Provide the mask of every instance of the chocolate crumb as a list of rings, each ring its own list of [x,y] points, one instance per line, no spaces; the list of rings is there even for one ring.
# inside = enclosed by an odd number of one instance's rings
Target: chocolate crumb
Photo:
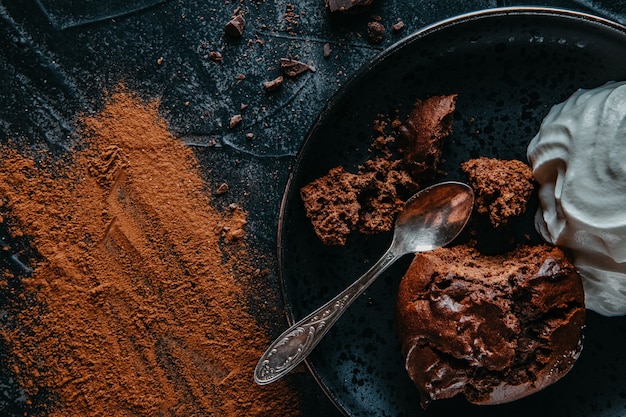
[[[381,23],[376,21],[368,22],[367,29],[367,34],[368,38],[371,43],[379,43],[383,41],[385,30],[384,26]]]
[[[213,60],[211,61],[219,62],[223,60],[223,58],[220,52],[215,51],[211,51],[210,53],[209,51],[209,59]]]
[[[488,216],[493,227],[497,229],[507,225],[511,219],[521,215],[526,211],[528,201],[534,190],[534,184],[532,170],[526,163],[518,160],[502,160],[494,158],[481,157],[463,162],[460,167],[468,176],[468,181],[476,193],[476,210],[479,214]]]
[[[230,36],[235,37],[241,37],[243,34],[246,22],[244,18],[241,14],[239,14],[234,16],[225,26],[224,29],[226,33]]]
[[[403,21],[399,21],[392,26],[392,30],[395,32],[397,32],[401,31],[404,27],[405,25]]]
[[[280,68],[282,73],[289,77],[296,77],[308,71],[315,72],[315,68],[310,65],[304,63],[300,61],[284,58],[280,58]]]
[[[326,0],[326,7],[332,12],[357,13],[362,12],[368,9],[372,4],[373,0]]]
[[[237,126],[242,120],[242,116],[241,114],[237,114],[232,116],[229,122],[229,128],[231,128],[231,129]]]
[[[329,43],[325,43],[323,46],[323,54],[324,58],[328,58],[330,56],[331,52],[331,48]]]
[[[222,195],[228,192],[229,188],[228,184],[224,183],[222,183],[218,188],[216,191],[217,196],[218,195]]]
[[[270,81],[265,82],[263,83],[263,87],[265,91],[270,92],[277,90],[282,84],[284,80],[283,76],[280,76]]]

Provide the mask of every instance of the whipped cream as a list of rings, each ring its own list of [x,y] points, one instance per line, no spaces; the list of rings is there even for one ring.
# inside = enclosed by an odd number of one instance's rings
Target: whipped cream
[[[527,153],[535,178],[540,185],[539,195],[540,206],[535,218],[535,226],[546,241],[569,250],[583,279],[586,307],[603,315],[612,316],[626,314],[626,82],[611,82],[591,90],[577,90],[567,101],[553,106],[543,121],[538,133],[529,144]]]

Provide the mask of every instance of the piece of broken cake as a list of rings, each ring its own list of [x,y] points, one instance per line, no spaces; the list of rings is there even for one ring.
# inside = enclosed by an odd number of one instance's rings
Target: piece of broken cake
[[[310,220],[317,235],[325,245],[344,245],[350,233],[356,230],[367,235],[392,230],[395,216],[409,197],[420,189],[420,182],[430,179],[434,174],[441,159],[443,141],[452,132],[452,116],[457,96],[453,95],[437,96],[417,101],[409,115],[403,123],[393,123],[395,130],[392,134],[384,135],[381,130],[371,146],[381,154],[366,161],[356,173],[349,172],[343,167],[335,167],[325,175],[302,187],[300,193],[304,206],[306,215]],[[389,146],[395,143],[400,156],[395,159]]]

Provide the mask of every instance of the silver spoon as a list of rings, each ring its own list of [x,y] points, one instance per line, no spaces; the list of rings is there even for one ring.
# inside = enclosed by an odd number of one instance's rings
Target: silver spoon
[[[467,185],[457,182],[444,182],[421,190],[408,200],[396,220],[394,235],[390,247],[378,261],[356,281],[328,302],[289,328],[274,341],[261,357],[256,367],[254,375],[255,382],[261,385],[269,384],[284,376],[304,360],[343,313],[375,280],[383,272],[395,261],[405,254],[432,250],[450,243],[465,226],[471,214],[474,202],[473,190]]]

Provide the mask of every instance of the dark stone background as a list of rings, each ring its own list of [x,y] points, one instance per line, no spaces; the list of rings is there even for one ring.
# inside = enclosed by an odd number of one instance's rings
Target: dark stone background
[[[330,97],[362,66],[394,42],[426,25],[462,13],[486,8],[528,4],[514,1],[464,0],[374,0],[374,6],[366,13],[351,16],[329,14],[321,0],[137,0],[133,2],[122,0],[0,0],[0,139],[5,142],[9,136],[23,147],[46,148],[61,154],[73,145],[74,119],[79,112],[94,112],[102,106],[103,92],[122,84],[148,98],[160,98],[162,115],[170,122],[172,130],[196,151],[211,181],[230,184],[229,195],[249,212],[249,229],[253,244],[266,256],[260,261],[270,272],[268,279],[273,291],[280,292],[276,268],[276,232],[280,202],[292,162],[312,122]],[[289,378],[303,393],[304,416],[340,416],[307,372],[297,372]],[[591,12],[625,23],[626,1],[576,1],[554,0],[534,4]],[[13,382],[0,353],[0,415],[22,415],[27,410],[26,399]],[[279,75],[278,60],[288,56],[312,64],[317,70],[286,81],[280,90],[268,95],[261,84]],[[223,27],[238,6],[243,10],[247,23],[242,39],[225,36]],[[388,29],[382,44],[369,44],[364,30],[375,14]],[[273,337],[287,324],[284,314],[278,316],[259,315],[261,323],[280,323]],[[227,127],[231,115],[241,113],[244,121],[234,129]],[[391,32],[391,25],[400,20],[406,25],[400,32]],[[219,52],[223,59],[220,63],[210,59],[209,52]],[[323,56],[323,45],[328,42],[332,51],[328,59]],[[264,300],[251,299],[253,308]]]

